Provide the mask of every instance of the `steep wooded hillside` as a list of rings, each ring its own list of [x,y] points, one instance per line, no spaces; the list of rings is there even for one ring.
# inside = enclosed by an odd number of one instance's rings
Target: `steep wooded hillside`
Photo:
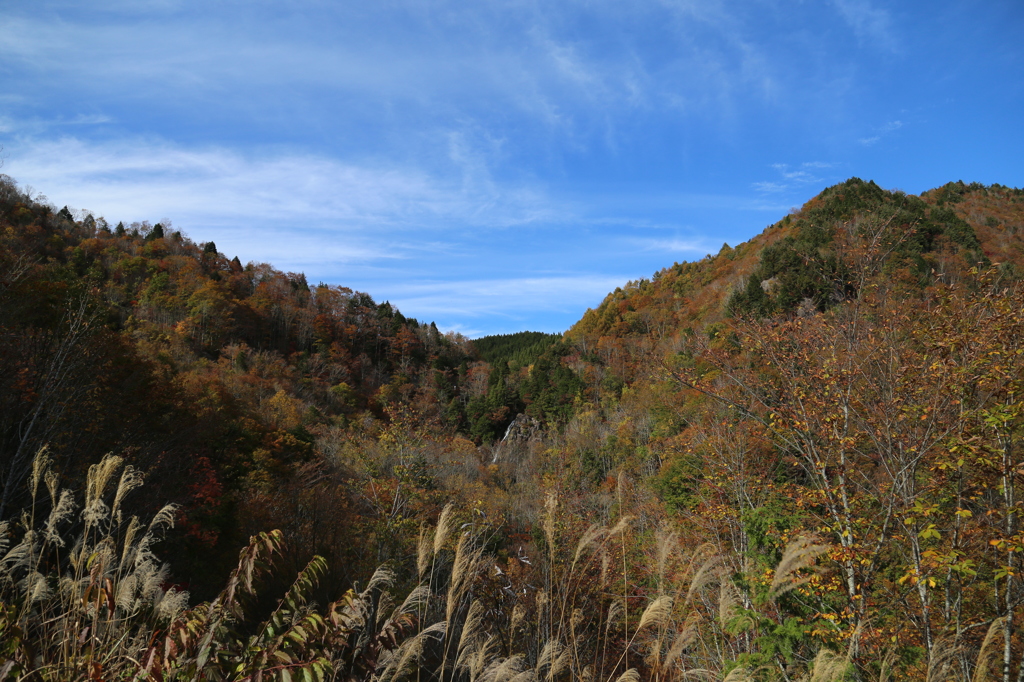
[[[673,475],[672,455],[694,427],[692,396],[680,388],[676,370],[706,350],[729,350],[740,357],[759,325],[827,319],[866,301],[909,311],[924,306],[945,289],[977,286],[977,271],[1004,284],[1017,282],[1024,260],[1024,192],[1018,189],[954,182],[916,197],[855,178],[829,188],[751,240],[695,262],[676,264],[611,293],[565,334],[574,351],[563,360],[581,380],[578,416],[591,419],[590,438],[581,462],[583,480],[597,480],[623,468],[638,476],[651,476],[655,489]]]
[[[728,318],[804,315],[827,309],[856,296],[867,264],[872,276],[882,272],[909,297],[917,298],[934,282],[955,282],[973,267],[999,262],[1007,275],[1014,275],[1024,263],[1024,193],[1012,188],[951,183],[916,197],[855,178],[827,189],[753,239],[734,248],[724,245],[719,253],[695,262],[677,264],[655,273],[651,279],[632,282],[610,294],[597,309],[589,310],[566,335],[595,359],[595,365],[618,380],[630,381],[648,369],[651,354],[657,361],[678,334],[702,330],[715,334],[715,325]]]
[[[377,304],[369,295],[338,286],[310,286],[302,274],[281,272],[264,263],[242,263],[219,252],[212,242],[197,244],[168,226],[143,223],[112,226],[90,215],[76,215],[32,201],[9,178],[0,177],[0,348],[5,370],[0,378],[0,518],[21,508],[34,455],[48,445],[55,471],[73,482],[83,480],[88,467],[110,452],[120,453],[155,481],[154,501],[177,503],[185,560],[176,568],[201,590],[210,560],[229,561],[258,525],[283,523],[262,497],[305,479],[323,480],[317,441],[338,430],[373,434],[399,412],[440,426],[446,413],[458,415],[472,395],[462,393],[472,377],[473,350],[466,340],[404,316],[388,303]]]

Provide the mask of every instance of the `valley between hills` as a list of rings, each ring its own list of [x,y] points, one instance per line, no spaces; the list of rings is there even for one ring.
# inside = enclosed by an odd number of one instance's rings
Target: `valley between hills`
[[[435,680],[442,681],[831,680],[1024,680],[1024,529],[1024,190],[952,182],[915,197],[854,178],[821,192],[749,241],[622,285],[563,334],[528,332],[470,340],[353,290],[234,257],[158,223],[118,223],[37,202],[6,175],[0,180],[0,680]]]

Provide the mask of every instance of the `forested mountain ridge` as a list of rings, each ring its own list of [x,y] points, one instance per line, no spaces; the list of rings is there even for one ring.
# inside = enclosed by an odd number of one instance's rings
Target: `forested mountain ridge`
[[[636,354],[679,333],[713,325],[731,317],[804,314],[822,310],[856,295],[849,280],[849,265],[839,255],[853,256],[853,249],[869,250],[872,258],[884,259],[886,271],[905,281],[908,294],[924,290],[934,281],[955,281],[974,266],[999,263],[1006,274],[1015,276],[1024,265],[1024,195],[1012,188],[955,182],[917,196],[882,189],[873,183],[855,178],[827,189],[749,241],[734,248],[725,243],[719,253],[694,262],[679,263],[655,273],[652,278],[632,282],[609,294],[597,308],[588,311],[567,333],[568,339],[597,356],[622,379],[632,379]],[[885,242],[863,243],[871,229]]]
[[[467,341],[342,287],[310,286],[301,275],[238,262],[163,225],[120,225],[38,203],[4,177],[0,183],[0,342],[6,370],[0,380],[4,506],[0,538],[0,679],[32,674],[48,680],[143,675],[161,679],[690,679],[1014,679],[1023,674],[1020,489],[1023,482],[1024,300],[1024,191],[953,182],[916,198],[855,179],[828,189],[751,241],[617,289],[562,337],[529,333]],[[162,573],[149,545],[170,559]],[[132,527],[131,514],[154,522]]]
[[[75,219],[66,208],[58,212],[23,195],[9,178],[0,178],[0,270],[0,341],[6,369],[0,384],[3,509],[17,508],[35,451],[48,443],[57,471],[76,481],[107,452],[129,453],[132,464],[155,474],[159,498],[181,504],[180,520],[197,561],[227,533],[234,546],[248,538],[242,490],[274,489],[316,461],[315,442],[323,433],[356,424],[372,433],[394,413],[414,404],[418,419],[439,421],[443,411],[460,412],[460,385],[473,380],[467,365],[476,363],[469,341],[404,316],[387,303],[376,304],[370,295],[335,286],[310,286],[302,274],[281,272],[266,264],[242,264],[218,252],[213,242],[197,244],[167,226],[144,223],[111,226],[86,214]]]

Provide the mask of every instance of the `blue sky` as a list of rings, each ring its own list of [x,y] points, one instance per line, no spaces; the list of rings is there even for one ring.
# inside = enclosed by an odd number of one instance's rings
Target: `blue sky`
[[[869,0],[795,1],[381,0],[375,3],[141,0],[6,0],[0,7],[0,138],[5,172],[57,205],[89,210],[112,221],[168,220],[198,241],[215,240],[220,251],[368,292],[410,315],[471,336],[524,330],[563,331],[619,284],[750,238],[827,186],[854,175],[914,194],[955,179],[1024,187],[1024,4],[1018,0],[903,2]]]

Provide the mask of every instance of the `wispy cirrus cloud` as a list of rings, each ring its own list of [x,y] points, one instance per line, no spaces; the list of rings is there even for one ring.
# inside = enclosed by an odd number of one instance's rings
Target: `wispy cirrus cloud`
[[[757,191],[768,194],[771,193],[777,193],[785,191],[789,189],[789,187],[786,183],[767,181],[762,181],[753,183],[752,187]]]
[[[498,2],[456,7],[453,3],[387,3],[359,8],[323,5],[312,10],[316,23],[282,11],[271,25],[246,22],[241,31],[233,3],[217,3],[198,8],[169,2],[141,9],[115,3],[97,11],[74,11],[74,5],[50,2],[45,5],[59,8],[59,19],[28,11],[0,13],[0,59],[19,66],[49,88],[63,84],[80,99],[102,103],[113,97],[142,106],[148,103],[186,117],[199,105],[213,103],[204,114],[274,117],[282,111],[320,123],[327,113],[319,106],[291,107],[326,100],[345,101],[345,107],[332,113],[363,125],[379,123],[381,116],[432,123],[453,115],[491,121],[495,112],[512,111],[542,131],[557,130],[575,145],[615,144],[635,112],[678,107],[688,114],[735,111],[739,100],[755,92],[774,99],[784,85],[784,71],[751,35],[754,29],[714,2],[701,9],[685,3],[616,3],[523,6]],[[660,40],[673,40],[672,50],[649,50],[652,31]],[[592,26],[595,35],[582,38],[573,27],[582,19]],[[285,92],[286,98],[266,98],[269,91]]]
[[[872,146],[888,135],[903,127],[902,121],[898,120],[893,120],[882,125],[877,128],[874,135],[858,139],[858,143],[864,146]]]
[[[425,170],[384,163],[355,163],[307,154],[251,151],[247,154],[219,147],[188,148],[155,138],[137,138],[95,143],[70,136],[56,139],[20,139],[11,144],[8,171],[22,182],[46,187],[51,194],[91,205],[109,215],[138,216],[173,213],[211,223],[252,220],[299,221],[310,226],[399,228],[471,222],[476,226],[505,227],[541,219],[557,219],[557,212],[539,190],[526,186],[501,187],[488,179],[482,164],[455,153],[454,177],[437,176]]]
[[[899,44],[894,31],[892,19],[888,11],[878,7],[869,0],[833,0],[834,5],[842,17],[854,32],[858,39],[868,41],[887,50],[895,52],[899,50]]]
[[[539,315],[557,316],[566,313],[577,319],[586,308],[597,306],[609,292],[639,276],[575,273],[553,276],[542,276],[472,279],[455,282],[436,280],[425,280],[389,288],[388,299],[402,310],[415,310],[434,319],[447,328],[456,329],[469,336],[478,335],[479,329],[475,327],[474,320],[501,320],[497,323],[503,332],[495,332],[495,322],[489,323],[490,333],[502,333],[521,330],[523,322]],[[558,327],[548,327],[552,331],[565,330]],[[461,325],[453,322],[460,319],[465,321]]]
[[[491,179],[483,161],[471,159],[472,153],[455,154],[450,175],[438,175],[421,168],[376,162],[343,162],[326,157],[269,151],[245,154],[218,147],[189,148],[154,138],[134,138],[99,143],[64,136],[57,139],[20,138],[7,146],[5,171],[23,184],[40,188],[57,201],[88,210],[113,222],[172,218],[176,227],[205,240],[214,239],[220,248],[245,260],[270,261],[286,270],[336,271],[341,263],[365,268],[377,262],[447,258],[467,249],[457,244],[460,230],[502,230],[543,221],[553,225],[571,217],[533,186],[500,184]]]
[[[643,250],[665,252],[675,254],[683,254],[702,255],[706,254],[711,247],[707,239],[701,238],[694,239],[674,238],[668,239],[655,239],[633,240]]]
[[[803,188],[820,184],[826,181],[824,171],[835,168],[838,164],[828,162],[812,161],[793,166],[789,164],[781,163],[772,164],[772,168],[776,171],[778,177],[774,180],[754,182],[752,186],[757,192],[764,194],[775,194],[794,191]]]

